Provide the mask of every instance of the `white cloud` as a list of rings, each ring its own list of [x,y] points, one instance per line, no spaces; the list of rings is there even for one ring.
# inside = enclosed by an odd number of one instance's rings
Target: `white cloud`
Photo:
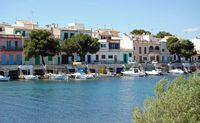
[[[200,31],[200,27],[192,27],[194,28],[189,28],[182,30],[185,32],[195,32]]]

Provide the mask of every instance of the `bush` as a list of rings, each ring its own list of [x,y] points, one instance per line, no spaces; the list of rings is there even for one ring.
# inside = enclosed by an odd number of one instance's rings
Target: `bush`
[[[156,96],[154,97],[149,98],[145,101],[144,108],[143,110],[139,109],[140,108],[135,108],[133,114],[133,122],[136,123],[188,123],[193,123],[200,122],[200,81],[198,78],[190,77],[187,79],[180,77],[170,82],[165,80],[161,80],[157,85],[155,89],[155,92]]]

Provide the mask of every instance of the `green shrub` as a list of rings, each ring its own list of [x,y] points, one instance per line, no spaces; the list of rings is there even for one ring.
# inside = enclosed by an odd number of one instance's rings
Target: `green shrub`
[[[139,109],[140,108],[135,108],[133,112],[133,122],[136,123],[193,123],[200,122],[200,80],[196,78],[190,76],[187,80],[182,77],[180,77],[170,82],[165,80],[161,80],[157,85],[155,89],[155,93],[156,95],[157,96],[146,99],[143,110]]]

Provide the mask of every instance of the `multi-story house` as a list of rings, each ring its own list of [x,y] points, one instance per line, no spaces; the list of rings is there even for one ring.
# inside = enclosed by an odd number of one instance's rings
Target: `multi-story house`
[[[71,37],[81,33],[84,34],[90,35],[91,37],[92,33],[92,30],[90,29],[85,28],[85,25],[80,23],[73,23],[69,24],[65,27],[61,28],[57,27],[59,26],[55,24],[51,25],[48,26],[51,27],[51,30],[55,38],[57,38],[61,39],[61,41],[67,40],[68,38],[72,38]],[[80,60],[80,57],[76,54],[75,54],[72,56],[67,56],[66,53],[62,52],[61,51],[60,58],[61,64],[66,64],[71,63],[75,60]]]
[[[159,62],[160,60],[160,44],[159,39],[158,39],[151,35],[136,35],[128,34],[124,34],[122,39],[123,43],[124,46],[129,47],[130,50],[132,46],[133,55],[133,59],[134,61],[143,62],[151,61],[155,60]]]
[[[160,61],[163,63],[168,63],[177,59],[177,56],[175,55],[171,55],[168,49],[167,48],[167,44],[166,46],[167,40],[168,37],[165,37],[161,39],[160,42],[160,47],[161,57]]]
[[[120,46],[120,43],[122,39],[119,35],[119,32],[115,30],[111,29],[98,29],[93,33],[93,37],[99,39],[100,46],[100,50],[95,54],[87,54],[85,57],[87,63],[101,62],[102,63],[128,63],[128,61],[132,60],[132,52],[129,52],[129,50],[122,49]]]
[[[22,37],[21,35],[5,34],[0,34],[0,63],[3,65],[7,65],[22,64],[22,55],[23,51],[22,42]]]

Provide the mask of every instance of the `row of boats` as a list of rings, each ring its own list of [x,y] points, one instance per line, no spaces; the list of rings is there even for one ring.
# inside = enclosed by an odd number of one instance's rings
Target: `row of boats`
[[[124,76],[139,76],[154,75],[160,75],[165,74],[161,69],[157,69],[149,71],[142,71],[138,68],[129,68],[131,69],[121,72]],[[186,73],[182,70],[177,68],[178,69],[173,69],[169,70],[169,73],[176,74],[182,74]]]
[[[70,74],[59,73],[57,74],[52,73],[48,73],[44,75],[45,77],[46,78],[50,80],[69,80],[67,79],[81,80],[94,79],[98,77],[99,77],[99,75],[94,73],[87,74],[82,72],[83,73],[77,72],[76,73]],[[123,76],[130,76],[137,77],[137,76],[139,77],[149,75],[158,75],[167,74],[163,72],[162,71],[161,69],[157,69],[149,71],[142,71],[138,68],[137,67],[133,67],[128,70],[125,70],[121,72]],[[39,76],[33,75],[23,75],[23,78],[26,80],[35,80],[39,79]],[[181,69],[175,68],[177,69],[173,69],[169,70],[169,73],[176,74],[184,74],[185,72]],[[4,76],[0,75],[0,81],[6,81],[10,80],[10,77],[8,76]],[[109,74],[109,76],[113,76],[113,74]]]

